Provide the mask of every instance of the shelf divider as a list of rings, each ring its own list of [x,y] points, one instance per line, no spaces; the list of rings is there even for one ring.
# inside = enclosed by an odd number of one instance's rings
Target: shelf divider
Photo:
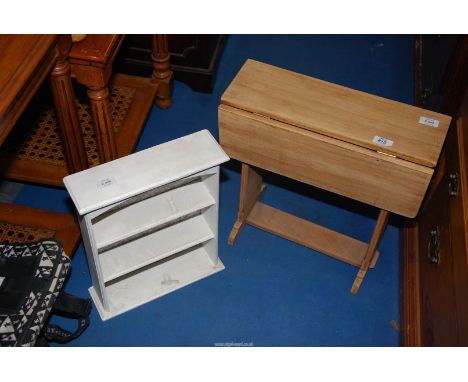
[[[200,182],[178,188],[161,195],[146,199],[117,211],[93,224],[95,235],[97,251],[100,253],[151,232],[160,226],[182,220],[186,216],[197,213],[215,204],[215,201],[203,183]]]
[[[177,224],[117,247],[98,255],[102,266],[104,282],[108,282],[152,263],[155,263],[163,259],[192,247],[196,245],[204,243],[214,238],[214,235],[202,215],[198,215]]]

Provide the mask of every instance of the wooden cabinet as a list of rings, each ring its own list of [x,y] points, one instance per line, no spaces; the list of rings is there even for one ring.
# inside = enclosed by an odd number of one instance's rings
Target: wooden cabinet
[[[204,130],[187,136],[67,177],[64,182],[78,210],[81,229],[93,283],[90,293],[103,321],[221,270],[225,268],[217,255],[219,165],[229,159],[208,131]]]
[[[418,255],[420,259],[421,289],[421,308],[423,318],[421,330],[423,344],[431,345],[436,344],[441,345],[450,345],[456,343],[456,316],[452,314],[455,310],[455,300],[453,279],[451,275],[453,266],[453,260],[450,254],[450,230],[447,191],[447,181],[442,181],[436,190],[430,207],[424,209],[420,216],[420,226],[418,232],[418,242],[422,244],[418,249]]]
[[[214,87],[218,65],[225,45],[226,36],[222,35],[190,35],[179,34],[175,35],[168,35],[168,46],[172,71],[176,80],[181,81],[189,85],[194,91],[207,92],[212,92]],[[125,73],[142,76],[146,76],[150,75],[152,70],[151,47],[151,39],[146,35],[128,35],[124,43],[116,63],[117,70]]]
[[[456,308],[458,320],[458,333],[459,345],[468,346],[468,90],[465,95],[461,110],[456,122],[456,129],[450,137],[448,143],[452,151],[447,160],[447,171],[449,198],[450,228],[451,234],[450,238],[451,248],[451,253],[453,256],[453,274],[455,290]]]
[[[433,110],[439,110],[442,100],[442,92],[441,85],[444,75],[446,67],[457,41],[457,35],[447,35],[418,35],[415,39],[415,79],[414,83],[415,93],[415,103],[419,106]]]
[[[442,91],[438,101],[433,101],[434,108],[453,115],[453,119],[436,172],[430,186],[419,215],[413,220],[406,220],[403,232],[403,319],[402,341],[405,346],[468,346],[468,182],[467,177],[468,159],[468,78],[466,69],[468,62],[468,37],[460,36],[443,77],[445,79],[436,87]]]

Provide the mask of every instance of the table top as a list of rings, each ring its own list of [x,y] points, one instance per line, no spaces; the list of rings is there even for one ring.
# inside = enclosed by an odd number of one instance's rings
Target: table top
[[[197,132],[138,152],[65,177],[64,183],[80,215],[102,208],[194,174],[219,165],[229,160],[228,157],[208,130],[202,130]]]
[[[336,139],[397,157],[415,163],[432,168],[436,165],[450,123],[451,117],[366,93],[341,86],[252,60],[248,59],[221,98],[223,104],[261,115]]]
[[[25,95],[30,98],[32,94],[26,94],[31,88],[31,81],[37,74],[37,68],[44,65],[44,60],[49,56],[52,63],[54,57],[51,52],[55,46],[57,35],[0,35],[0,141],[0,145],[8,134],[14,122],[10,122],[10,115],[14,114],[13,118],[17,118],[27,105],[19,105],[19,99]]]
[[[94,34],[88,34],[83,40],[74,43],[69,55],[71,63],[77,63],[90,65],[103,66],[110,62],[112,62],[119,49],[125,35],[111,34],[98,35]]]

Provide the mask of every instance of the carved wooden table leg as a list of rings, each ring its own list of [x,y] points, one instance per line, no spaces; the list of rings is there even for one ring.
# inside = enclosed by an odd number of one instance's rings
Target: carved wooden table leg
[[[172,100],[171,96],[172,90],[172,83],[173,73],[170,69],[169,53],[168,48],[168,40],[167,35],[152,35],[152,57],[153,65],[152,82],[158,83],[158,92],[154,103],[160,108],[164,109],[169,108],[172,104]]]
[[[81,171],[88,168],[88,163],[77,112],[77,107],[70,77],[70,66],[66,56],[62,56],[56,64],[51,74],[51,84],[56,112],[59,124],[61,130],[62,142],[69,172],[70,173]]]
[[[262,181],[262,177],[258,169],[248,165],[249,164],[242,163],[240,194],[239,206],[237,219],[232,229],[228,239],[228,244],[233,245],[246,222],[248,216],[264,189],[265,188]]]
[[[102,88],[88,88],[87,93],[91,104],[92,114],[99,154],[100,163],[104,163],[118,158],[117,147],[115,141],[113,125],[111,117],[111,112],[109,100],[109,92],[107,87]]]
[[[365,276],[376,251],[377,246],[386,227],[390,213],[385,210],[381,210],[378,217],[372,236],[372,237],[361,265],[357,275],[354,281],[351,291],[354,295],[357,293],[363,280]]]
[[[159,88],[151,79],[113,73],[113,63],[124,39],[124,35],[112,34],[89,34],[83,40],[74,44],[70,52],[70,62],[73,74],[78,82],[86,87],[92,110],[93,121],[99,155],[99,160],[101,164],[129,154],[134,150],[137,140],[145,122],[146,117],[150,111]],[[121,108],[116,104],[114,111],[117,120],[113,120],[111,109],[110,93],[115,90],[117,96],[121,90],[125,94],[125,99],[129,101],[129,105]],[[160,76],[164,82],[167,78],[167,73],[162,75],[166,70],[164,64]]]

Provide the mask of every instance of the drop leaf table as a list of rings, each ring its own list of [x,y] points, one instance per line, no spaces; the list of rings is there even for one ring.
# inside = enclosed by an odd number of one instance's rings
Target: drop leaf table
[[[389,212],[412,218],[416,216],[437,163],[451,117],[327,82],[252,60],[247,60],[222,96],[218,111],[220,144],[230,157],[242,162],[240,201],[238,216],[229,238],[229,243],[233,244],[244,224],[249,224],[296,242],[358,267],[359,271],[352,287],[351,292],[356,294],[369,267],[373,267],[378,257],[377,247],[388,220]],[[261,168],[379,208],[380,212],[369,244],[354,239],[261,203],[259,197],[263,189]]]

